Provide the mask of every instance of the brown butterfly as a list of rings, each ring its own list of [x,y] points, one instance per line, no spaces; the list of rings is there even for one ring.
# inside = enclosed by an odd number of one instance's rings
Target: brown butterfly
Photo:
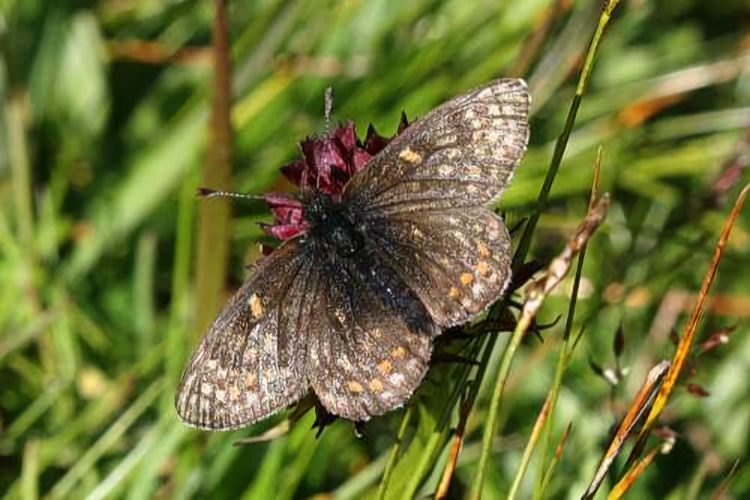
[[[188,424],[207,429],[233,429],[256,422],[292,404],[312,389],[328,412],[358,422],[406,404],[428,369],[434,339],[443,329],[470,321],[502,294],[510,279],[510,238],[502,220],[486,207],[500,196],[527,148],[529,96],[525,82],[518,79],[500,79],[449,100],[412,125],[403,121],[399,134],[389,141],[370,131],[364,144],[357,139],[352,123],[341,126],[334,132],[302,142],[303,159],[284,168],[284,174],[303,187],[300,198],[273,192],[265,196],[276,219],[265,231],[285,242],[262,260],[208,330],[186,368],[175,399],[178,415]]]

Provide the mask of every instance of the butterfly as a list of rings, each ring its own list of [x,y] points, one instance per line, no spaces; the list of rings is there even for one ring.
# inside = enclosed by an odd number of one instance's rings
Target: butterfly
[[[447,101],[411,125],[403,118],[399,133],[389,141],[370,130],[364,144],[357,139],[353,124],[339,126],[335,132],[302,142],[303,158],[281,170],[303,188],[300,197],[273,192],[265,195],[275,219],[265,232],[284,241],[260,262],[223,309],[200,342],[183,375],[176,396],[177,414],[188,425],[215,430],[235,429],[259,421],[291,405],[312,390],[328,413],[359,422],[406,404],[422,381],[429,365],[434,340],[444,329],[468,322],[501,297],[510,279],[510,237],[502,220],[488,208],[503,193],[526,150],[529,135],[528,118],[530,99],[524,80],[498,79]]]

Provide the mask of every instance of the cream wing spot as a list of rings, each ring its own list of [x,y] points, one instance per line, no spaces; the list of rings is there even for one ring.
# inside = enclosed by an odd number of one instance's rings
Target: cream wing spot
[[[379,370],[382,374],[386,375],[391,373],[393,369],[392,363],[388,360],[384,360],[377,364],[378,371]]]
[[[492,254],[492,253],[485,242],[481,241],[479,241],[478,246],[479,255],[484,259],[489,258]]]
[[[442,157],[450,161],[454,161],[462,157],[462,153],[459,148],[451,147],[452,148],[447,148],[441,151],[438,158]]]
[[[451,165],[443,164],[438,167],[438,173],[442,176],[448,177],[449,176],[453,175],[453,174],[455,170]]]
[[[229,389],[229,394],[230,400],[235,401],[240,397],[241,391],[237,386],[238,385],[231,385]]]
[[[400,386],[404,384],[405,380],[405,376],[401,373],[396,372],[390,375],[388,379],[391,385],[396,386]]]
[[[375,378],[373,378],[373,379],[369,381],[368,385],[371,391],[375,392],[376,394],[379,393],[383,392],[384,388],[383,384],[379,379]]]
[[[474,276],[467,272],[466,273],[462,273],[460,276],[460,280],[463,286],[467,286],[473,282],[474,280]]]
[[[258,374],[251,372],[245,375],[243,379],[243,383],[246,390],[251,390],[256,388],[258,384]]]
[[[481,261],[477,264],[476,268],[477,272],[483,277],[487,277],[490,273],[490,269],[486,261]]]
[[[395,360],[400,360],[405,358],[407,354],[407,350],[402,346],[399,346],[393,349],[392,349],[390,353],[391,357]]]
[[[414,151],[408,146],[400,152],[399,155],[400,158],[409,163],[417,163],[421,162],[422,158],[420,154]]]
[[[253,293],[248,300],[248,304],[250,308],[252,314],[255,319],[259,319],[263,317],[265,311],[263,305],[262,301],[260,297],[257,293]]]
[[[435,142],[435,146],[439,148],[444,147],[455,144],[457,141],[457,136],[454,134],[450,135],[444,135],[437,138]]]

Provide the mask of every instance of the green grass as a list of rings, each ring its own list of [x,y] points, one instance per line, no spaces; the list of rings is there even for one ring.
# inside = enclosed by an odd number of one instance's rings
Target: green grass
[[[742,1],[622,2],[605,32],[560,167],[531,237],[528,257],[546,263],[558,253],[585,215],[597,147],[602,147],[600,192],[610,192],[609,216],[588,244],[570,335],[583,334],[563,373],[559,370],[574,272],[548,297],[537,319],[541,324],[563,319],[542,333],[543,343],[529,335],[516,351],[495,422],[489,420],[495,377],[510,333],[495,331],[449,347],[482,360],[484,381],[467,365],[436,364],[410,405],[365,425],[366,439],[358,441],[349,422],[337,421],[316,440],[308,413],[283,438],[236,447],[236,440],[261,433],[284,420],[284,414],[231,434],[199,432],[180,424],[173,410],[174,391],[185,362],[202,332],[196,325],[214,306],[197,303],[198,213],[202,202],[194,198],[206,160],[213,89],[210,50],[214,2],[60,2],[0,0],[0,489],[10,498],[64,497],[293,498],[324,494],[337,499],[432,495],[439,483],[459,417],[455,402],[473,386],[475,398],[448,498],[469,495],[481,460],[485,460],[483,499],[508,495],[537,415],[550,388],[560,380],[557,402],[518,489],[518,497],[579,498],[591,480],[609,436],[651,367],[674,354],[669,331],[682,331],[710,260],[723,221],[748,175],[750,96],[747,8]],[[282,2],[230,2],[230,30],[233,64],[233,190],[259,192],[281,186],[278,168],[298,155],[298,140],[324,130],[323,93],[328,85],[335,87],[334,119],[354,119],[361,134],[371,121],[384,136],[394,132],[402,109],[413,120],[447,98],[491,79],[516,72],[529,82],[533,100],[530,150],[500,203],[510,227],[532,216],[573,98],[602,6],[596,1],[428,2]],[[706,498],[725,480],[738,459],[727,490],[736,498],[750,493],[750,399],[746,381],[750,363],[749,215],[741,213],[712,287],[713,300],[696,335],[699,343],[724,326],[738,325],[728,343],[694,359],[695,375],[683,381],[702,385],[711,395],[697,399],[680,384],[660,420],[679,434],[671,453],[659,456],[630,490],[632,498]],[[230,294],[246,275],[243,266],[257,257],[258,221],[269,219],[263,204],[233,205],[225,295]],[[591,370],[590,362],[614,369],[613,337],[621,326],[626,344],[616,361],[627,370],[615,388]],[[570,421],[573,428],[542,492],[541,485],[557,443]],[[739,172],[727,189],[716,191],[717,181],[726,170]],[[627,456],[618,459],[602,490],[611,489]],[[489,425],[496,425],[488,452],[482,455],[482,437]]]

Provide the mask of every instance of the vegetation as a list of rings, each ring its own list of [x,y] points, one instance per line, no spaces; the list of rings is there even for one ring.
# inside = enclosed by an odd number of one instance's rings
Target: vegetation
[[[295,2],[273,0],[229,2],[226,30],[214,18],[218,1],[0,0],[0,489],[10,498],[196,497],[201,498],[396,498],[429,496],[503,498],[580,498],[593,479],[606,448],[626,412],[653,404],[653,396],[638,404],[636,395],[653,367],[662,369],[647,397],[669,384],[663,360],[672,360],[681,338],[685,364],[663,411],[655,410],[633,462],[645,467],[628,491],[632,498],[716,498],[750,495],[749,436],[750,284],[748,213],[738,213],[699,322],[691,320],[724,223],[745,183],[750,154],[750,42],[746,2],[685,0],[601,2],[587,0]],[[572,269],[547,295],[527,335],[514,330],[519,307],[498,304],[495,316],[447,336],[432,370],[409,406],[368,422],[360,439],[349,422],[335,421],[316,439],[311,411],[290,426],[285,413],[231,434],[188,429],[175,416],[173,398],[181,371],[204,328],[259,254],[263,234],[256,222],[271,219],[263,203],[236,204],[194,197],[198,186],[258,193],[289,188],[277,169],[297,156],[299,139],[324,131],[323,97],[326,86],[335,87],[334,120],[355,119],[361,136],[371,121],[383,136],[395,132],[402,109],[413,120],[449,97],[500,76],[524,76],[533,97],[530,149],[499,205],[517,242],[516,275],[528,277],[526,260],[546,267],[586,221],[595,163],[600,166],[598,193],[609,192],[607,217],[590,238],[582,262],[567,260]],[[599,490],[615,496],[645,417],[637,420]],[[225,33],[230,58],[217,42],[218,69],[232,67],[231,80],[215,77],[213,41]],[[236,446],[239,439],[266,434],[268,439]],[[526,299],[528,284],[510,298],[519,305]],[[476,364],[457,362],[449,354],[477,360]]]

